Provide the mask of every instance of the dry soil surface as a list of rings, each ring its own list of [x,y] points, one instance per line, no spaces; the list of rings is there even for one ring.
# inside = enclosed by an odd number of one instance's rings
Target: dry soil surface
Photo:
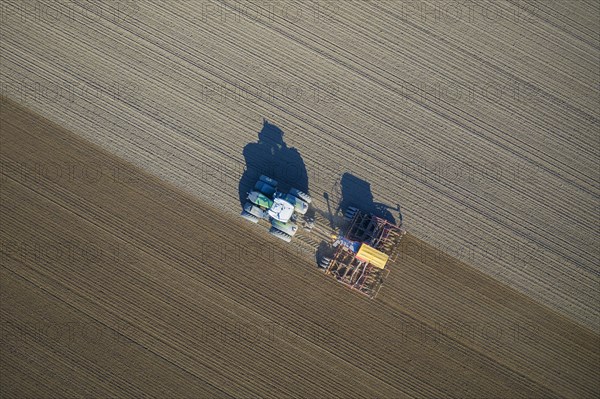
[[[600,325],[598,301],[600,241],[598,232],[600,83],[600,3],[591,0],[495,1],[260,1],[61,1],[2,1],[0,77],[4,94],[98,145],[234,216],[240,210],[238,184],[246,163],[242,149],[255,141],[265,118],[282,130],[286,146],[295,148],[303,159],[308,186],[319,209],[327,209],[322,194],[334,192],[344,172],[370,183],[375,202],[400,206],[412,234],[546,305],[597,331]],[[264,168],[281,180],[294,180],[295,165],[283,162],[275,168]]]
[[[1,374],[2,397],[137,397],[148,396],[182,398],[251,397],[479,398],[511,398],[594,397],[598,394],[599,338],[596,333],[408,234],[379,298],[370,300],[323,276],[305,255],[237,218],[233,218],[12,102],[4,100],[1,115],[2,203],[1,222],[2,261],[1,296],[2,343]],[[37,171],[22,167],[34,163],[48,166]],[[86,173],[83,165],[94,165],[96,174]]]
[[[530,398],[599,396],[600,272],[599,188],[600,66],[600,4],[594,1],[300,1],[39,1],[1,1],[0,30],[2,265],[2,394],[8,397],[141,397],[335,397]],[[387,205],[398,219],[397,203],[409,233],[379,297],[371,302],[322,277],[315,268],[315,249],[330,232],[329,221],[342,203]],[[317,221],[313,233],[300,232],[290,246],[271,238],[262,227],[246,224],[237,216],[246,182],[263,173],[311,192]]]

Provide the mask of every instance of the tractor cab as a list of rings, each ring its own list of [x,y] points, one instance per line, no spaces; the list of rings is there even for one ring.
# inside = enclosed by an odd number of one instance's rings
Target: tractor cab
[[[275,198],[272,205],[268,211],[269,216],[278,221],[283,222],[288,222],[292,217],[294,213],[295,207],[283,198]]]

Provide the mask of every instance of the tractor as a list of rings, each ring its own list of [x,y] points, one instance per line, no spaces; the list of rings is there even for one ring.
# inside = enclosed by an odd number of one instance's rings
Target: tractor
[[[298,229],[298,215],[305,215],[308,210],[311,200],[309,195],[297,189],[293,188],[286,194],[278,190],[278,181],[262,174],[254,186],[253,190],[247,193],[247,201],[243,206],[243,210],[240,216],[253,223],[257,223],[262,219],[269,221],[271,227],[269,233],[289,243],[296,233]]]

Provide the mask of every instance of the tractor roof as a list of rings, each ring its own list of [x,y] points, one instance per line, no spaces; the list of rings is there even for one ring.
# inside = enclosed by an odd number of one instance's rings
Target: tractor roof
[[[294,212],[294,206],[287,201],[281,198],[275,198],[271,207],[268,212],[270,216],[279,221],[283,222],[287,222],[292,216]]]

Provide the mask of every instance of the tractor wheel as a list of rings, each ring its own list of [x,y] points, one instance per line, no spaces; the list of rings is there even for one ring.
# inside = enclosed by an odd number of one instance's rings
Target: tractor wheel
[[[290,190],[290,194],[291,194],[296,197],[297,197],[302,200],[308,204],[310,204],[312,200],[310,196],[302,191],[301,191],[297,189],[293,188]]]
[[[245,219],[253,223],[258,223],[259,218],[245,211],[242,211],[241,216]]]
[[[269,231],[269,235],[270,234],[289,243],[291,240],[292,238],[293,237],[275,228],[271,228]]]

